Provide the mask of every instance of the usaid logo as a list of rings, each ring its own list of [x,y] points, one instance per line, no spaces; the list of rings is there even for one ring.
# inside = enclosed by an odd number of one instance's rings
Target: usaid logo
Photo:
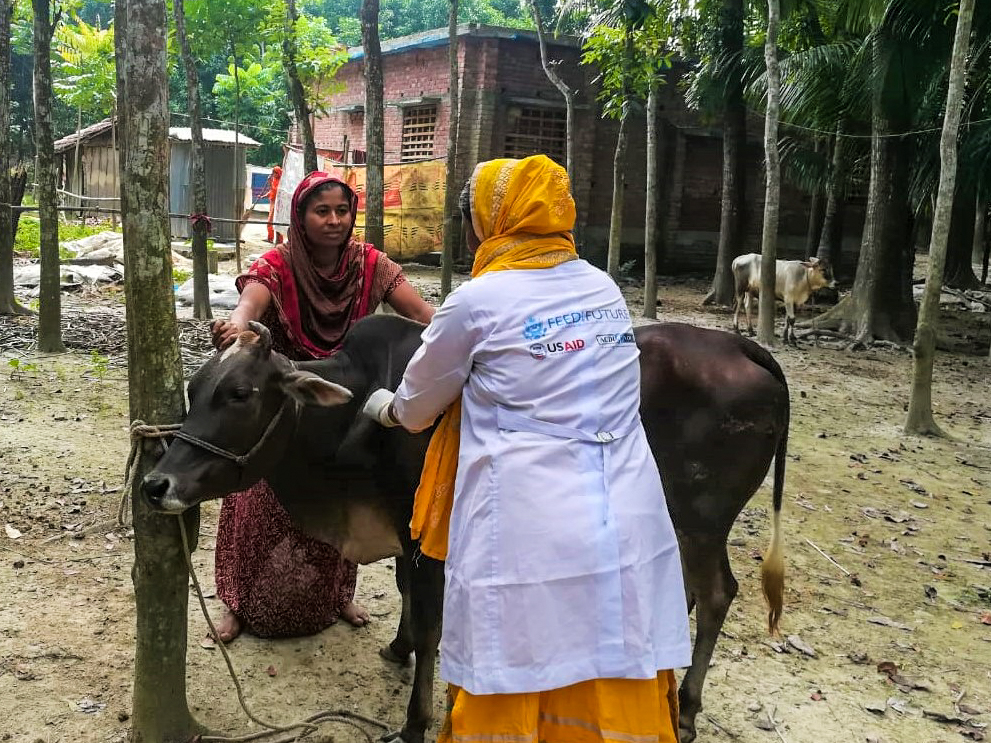
[[[543,321],[539,320],[532,316],[525,319],[523,334],[525,340],[538,340],[542,338],[546,335],[547,329]]]
[[[528,349],[531,356],[535,359],[540,360],[549,356],[554,356],[585,350],[586,344],[583,339],[575,339],[567,341],[559,341],[545,344],[541,343],[537,343],[530,345]]]
[[[596,336],[597,345],[608,347],[634,343],[635,341],[633,333],[628,332],[620,334],[601,334]]]

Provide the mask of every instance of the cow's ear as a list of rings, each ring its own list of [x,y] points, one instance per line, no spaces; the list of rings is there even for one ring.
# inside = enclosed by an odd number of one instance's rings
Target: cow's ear
[[[352,393],[345,387],[325,380],[317,375],[310,372],[297,370],[285,375],[282,380],[281,385],[283,391],[304,405],[333,406],[345,404],[352,399]]]

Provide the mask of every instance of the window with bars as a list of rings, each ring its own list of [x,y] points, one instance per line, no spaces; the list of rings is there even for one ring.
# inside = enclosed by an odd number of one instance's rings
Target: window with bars
[[[407,162],[434,157],[434,141],[437,117],[437,108],[435,104],[404,108],[403,113],[403,121],[401,151],[401,162]]]
[[[511,109],[509,124],[505,140],[505,157],[520,158],[536,154],[545,154],[557,162],[563,164],[566,156],[566,114],[564,110],[549,108],[525,107],[518,109],[518,115]]]

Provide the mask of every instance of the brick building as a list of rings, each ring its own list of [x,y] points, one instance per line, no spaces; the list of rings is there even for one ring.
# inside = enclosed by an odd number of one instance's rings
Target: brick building
[[[535,32],[465,24],[458,27],[461,93],[457,169],[459,183],[464,182],[477,162],[494,157],[521,156],[543,151],[563,163],[565,150],[565,109],[563,99],[544,74]],[[677,66],[668,72],[660,104],[661,213],[665,216],[666,249],[661,257],[662,270],[710,270],[714,267],[719,226],[722,148],[720,128],[704,124],[697,113],[686,108],[679,81],[686,68]],[[385,158],[387,163],[446,157],[449,102],[448,30],[444,28],[386,41],[382,45],[385,112]],[[608,239],[614,149],[619,123],[603,118],[596,98],[595,69],[581,64],[577,40],[550,39],[549,52],[558,72],[576,92],[575,171],[573,179],[581,239],[593,261],[603,257]],[[362,162],[365,147],[363,49],[356,46],[336,77],[337,90],[323,101],[327,114],[314,120],[316,146],[328,154],[348,153],[349,161]],[[646,120],[642,111],[631,121],[625,190],[623,242],[624,258],[642,259],[645,209]],[[763,178],[762,119],[753,119],[748,150],[748,249],[759,249],[764,188]],[[805,250],[810,197],[785,185],[782,195],[780,254],[798,258]],[[861,221],[849,213],[845,250],[857,251]]]

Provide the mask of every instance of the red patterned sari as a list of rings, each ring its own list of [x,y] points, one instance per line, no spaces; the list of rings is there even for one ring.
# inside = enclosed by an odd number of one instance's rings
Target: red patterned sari
[[[218,528],[215,567],[217,594],[250,632],[263,637],[286,637],[317,633],[334,622],[344,607],[353,600],[358,566],[343,559],[333,547],[307,536],[295,528],[265,479],[245,491],[229,494],[223,501]],[[371,245],[355,241],[349,234],[337,266],[330,272],[319,271],[308,258],[312,248],[303,230],[298,207],[313,190],[329,182],[343,186],[350,196],[354,215],[358,197],[342,182],[323,173],[310,173],[294,193],[288,243],[265,253],[236,281],[239,291],[251,283],[261,283],[270,290],[273,299],[262,321],[272,332],[274,349],[296,360],[324,358],[337,351],[348,329],[359,319],[371,313],[394,289],[406,280],[399,266]]]

